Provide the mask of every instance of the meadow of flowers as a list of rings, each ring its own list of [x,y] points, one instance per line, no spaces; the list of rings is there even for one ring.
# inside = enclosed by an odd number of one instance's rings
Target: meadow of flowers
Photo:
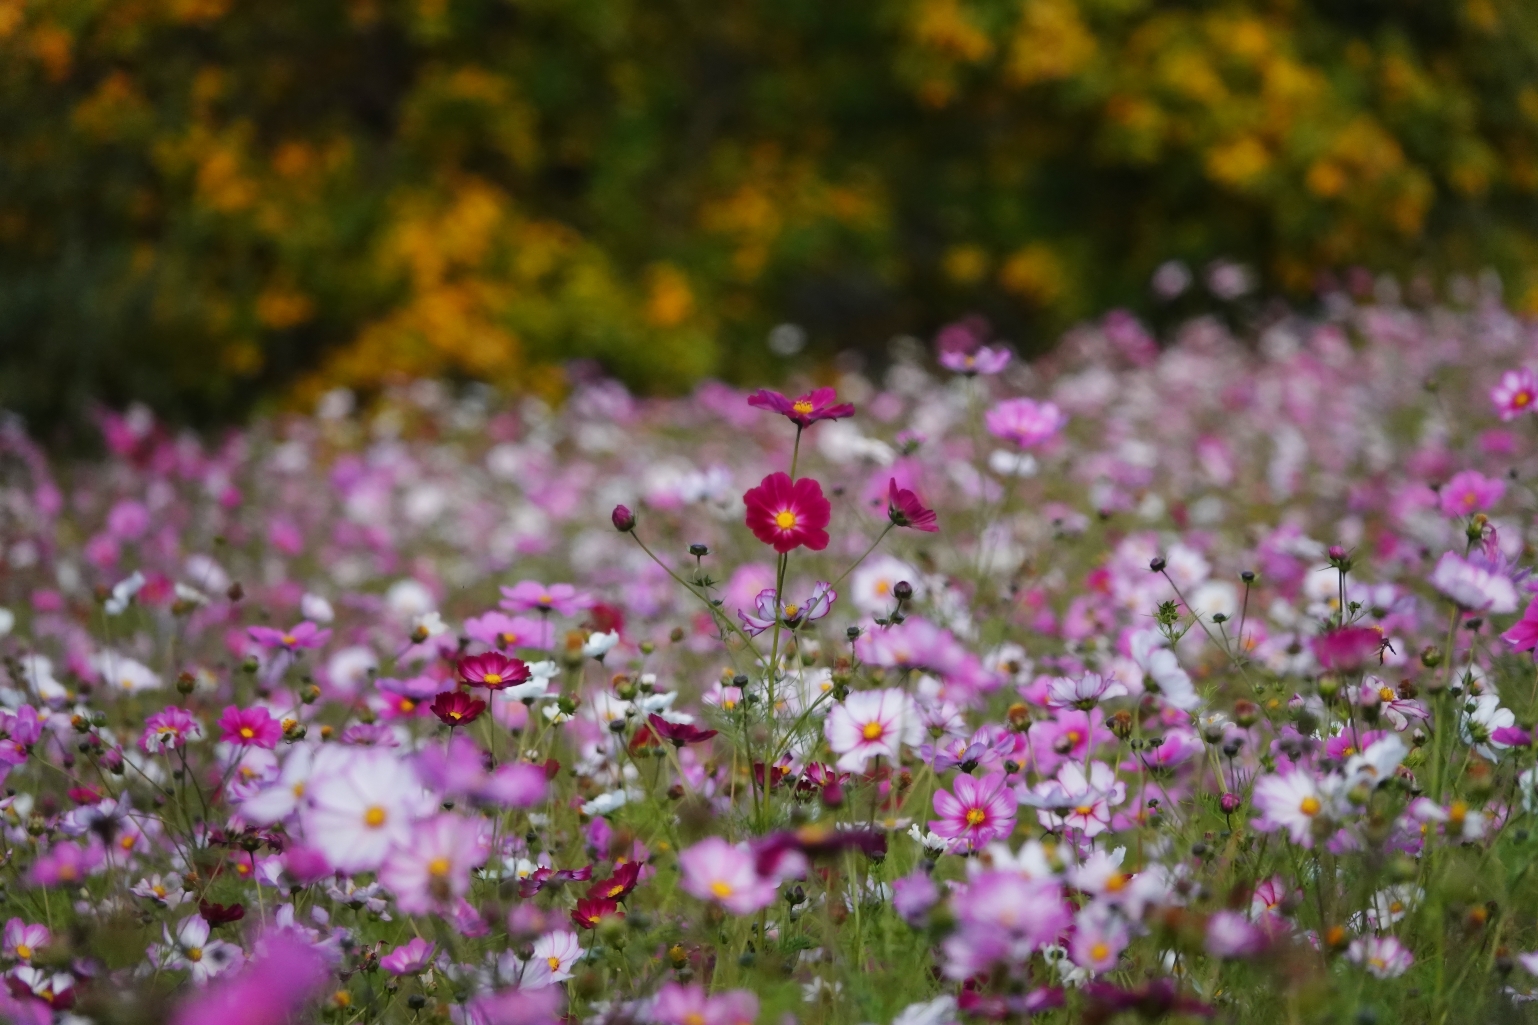
[[[1538,467],[1538,331],[1493,302],[1420,310],[1339,300],[1319,320],[1284,316],[1242,341],[1215,320],[1193,320],[1162,346],[1125,313],[1074,331],[1048,360],[1026,366],[966,320],[877,374],[752,395],[711,383],[684,400],[639,400],[601,378],[582,383],[560,409],[427,382],[401,387],[363,412],[337,391],[313,415],[264,421],[212,443],[166,430],[142,409],[101,415],[108,459],[54,463],[13,422],[0,426],[0,764],[3,768],[3,1017],[18,1022],[363,1022],[924,1025],[987,1021],[1504,1022],[1529,1020],[1538,985],[1538,879],[1530,877],[1538,796],[1534,488]]]

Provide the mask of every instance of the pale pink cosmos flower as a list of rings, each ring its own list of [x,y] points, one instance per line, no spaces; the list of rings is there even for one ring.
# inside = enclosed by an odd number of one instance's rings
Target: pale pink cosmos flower
[[[1264,831],[1286,829],[1292,842],[1306,848],[1312,848],[1314,822],[1325,810],[1324,802],[1317,782],[1311,773],[1302,769],[1296,769],[1288,773],[1262,776],[1255,784],[1252,802],[1261,816],[1251,822],[1255,828]]]
[[[1069,955],[1074,964],[1094,974],[1101,974],[1112,970],[1117,966],[1120,954],[1131,942],[1130,926],[1122,913],[1111,906],[1100,902],[1091,902],[1078,912],[1074,921],[1074,933],[1069,942]]]
[[[1515,611],[1518,601],[1516,589],[1509,577],[1463,558],[1450,551],[1443,554],[1429,577],[1429,582],[1439,591],[1467,610],[1500,614]]]
[[[1056,830],[1075,830],[1087,837],[1093,837],[1107,830],[1111,821],[1111,809],[1125,801],[1126,788],[1109,765],[1099,762],[1091,762],[1088,773],[1079,762],[1067,762],[1060,769],[1055,779],[1042,781],[1029,791],[1016,793],[1021,802],[1038,808],[1038,819],[1045,828]]]
[[[734,914],[745,915],[758,911],[774,902],[778,888],[776,882],[759,877],[753,855],[746,846],[734,845],[719,837],[711,836],[683,851],[679,858],[683,889],[694,897],[717,903]]]
[[[1102,701],[1125,696],[1129,693],[1127,687],[1113,676],[1103,676],[1097,673],[1089,672],[1078,678],[1058,677],[1051,678],[1047,686],[1047,703],[1049,707],[1072,708],[1087,710]]]
[[[285,819],[295,812],[304,802],[315,759],[315,748],[307,745],[295,745],[282,763],[277,779],[272,785],[254,795],[241,804],[241,815],[250,822],[261,825],[269,825]]]
[[[29,924],[18,918],[12,918],[5,924],[3,938],[3,955],[21,962],[29,962],[33,955],[51,942],[51,935],[47,927],[41,924]]]
[[[304,649],[316,648],[324,644],[330,638],[332,631],[328,629],[322,629],[312,622],[304,621],[286,630],[260,626],[249,627],[247,631],[249,637],[259,645],[268,650],[286,651],[291,653]]]
[[[1534,412],[1538,407],[1538,377],[1525,367],[1506,371],[1489,395],[1502,421],[1509,421],[1523,414]]]
[[[1029,398],[1016,398],[1002,401],[987,411],[985,418],[987,430],[996,437],[1013,442],[1024,449],[1040,446],[1058,434],[1066,424],[1068,419],[1054,403],[1048,402],[1039,403]]]
[[[481,830],[477,824],[460,816],[445,813],[414,825],[406,843],[394,846],[379,871],[379,881],[395,894],[398,906],[404,911],[415,914],[446,910],[453,901],[468,894],[471,870],[486,861],[487,852],[481,841]]]
[[[1413,964],[1414,959],[1411,953],[1395,936],[1364,936],[1353,941],[1347,949],[1347,959],[1366,968],[1369,973],[1380,979],[1394,978],[1404,974]]]
[[[317,758],[308,788],[310,803],[300,813],[304,836],[339,871],[350,873],[378,870],[393,846],[410,843],[416,821],[432,804],[409,765],[382,748],[324,748]]]
[[[211,938],[211,927],[202,917],[195,915],[185,919],[173,929],[169,923],[163,926],[163,945],[151,953],[151,958],[162,967],[173,970],[186,969],[195,983],[202,983],[233,968],[238,968],[245,958],[241,948],[225,941]]]
[[[1266,944],[1266,934],[1238,911],[1220,910],[1208,917],[1204,947],[1209,955],[1220,958],[1235,959],[1251,957],[1263,950]]]
[[[841,703],[834,705],[825,723],[825,733],[831,749],[840,756],[836,766],[843,771],[863,771],[871,758],[884,757],[896,763],[903,744],[916,745],[922,741],[921,720],[912,698],[900,689],[890,688],[852,693]]]
[[[203,736],[201,726],[188,710],[168,705],[164,710],[149,717],[145,722],[145,727],[140,742],[141,749],[151,754],[184,747],[187,741],[199,739]]]
[[[521,982],[524,988],[537,988],[565,981],[572,977],[574,966],[584,952],[577,935],[569,931],[560,930],[544,934],[535,941],[531,955],[525,967]]]
[[[979,780],[964,774],[957,776],[953,784],[953,793],[938,789],[933,797],[934,809],[941,818],[930,822],[930,828],[937,836],[949,840],[951,853],[962,853],[978,850],[992,840],[1006,838],[1014,831],[1018,803],[1003,772],[994,772]]]

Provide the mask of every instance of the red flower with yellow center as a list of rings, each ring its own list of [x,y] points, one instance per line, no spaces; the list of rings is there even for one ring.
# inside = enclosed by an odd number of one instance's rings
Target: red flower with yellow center
[[[802,546],[818,551],[825,549],[830,539],[826,530],[831,517],[831,507],[817,481],[808,477],[793,481],[786,473],[778,472],[764,478],[760,485],[747,491],[743,496],[747,509],[745,522],[759,540],[770,545],[781,554]]]

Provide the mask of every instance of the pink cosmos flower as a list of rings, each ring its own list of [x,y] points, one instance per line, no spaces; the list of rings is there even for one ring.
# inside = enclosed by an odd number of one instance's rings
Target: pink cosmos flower
[[[1048,684],[1047,693],[1047,704],[1051,707],[1069,707],[1085,710],[1092,708],[1101,701],[1127,696],[1129,692],[1126,686],[1115,677],[1090,672],[1077,679],[1062,677],[1052,678]]]
[[[1506,422],[1538,408],[1538,376],[1526,368],[1507,370],[1489,395],[1501,419]]]
[[[262,626],[252,626],[247,629],[248,636],[259,645],[266,649],[293,652],[303,649],[311,649],[321,647],[330,638],[332,631],[328,629],[321,629],[314,622],[303,621],[286,631]]]
[[[1442,514],[1450,518],[1460,518],[1486,511],[1498,503],[1505,493],[1505,483],[1498,478],[1489,478],[1475,470],[1465,470],[1455,475],[1444,484],[1439,493],[1439,503]]]
[[[912,698],[900,689],[887,689],[851,693],[842,703],[834,705],[825,723],[825,733],[831,749],[840,756],[836,766],[843,771],[863,772],[868,761],[876,757],[885,757],[891,762],[897,762],[902,744],[916,745],[922,741],[922,723]]]
[[[1060,432],[1067,422],[1067,416],[1052,402],[1039,402],[1026,398],[1003,400],[987,411],[985,418],[987,430],[994,436],[1014,443],[1023,448],[1032,448],[1042,445]]]
[[[1255,828],[1264,831],[1286,829],[1292,842],[1309,849],[1313,844],[1313,823],[1325,809],[1318,785],[1312,774],[1305,770],[1297,769],[1285,774],[1263,775],[1255,784],[1252,803],[1261,816],[1251,822]]]
[[[1346,626],[1325,632],[1313,638],[1310,643],[1314,655],[1324,669],[1339,672],[1353,672],[1358,670],[1380,651],[1384,642],[1383,632],[1379,628],[1356,626]]]
[[[18,918],[12,918],[5,923],[3,938],[3,954],[20,962],[28,962],[36,952],[47,946],[51,941],[52,937],[47,927],[41,924],[29,924]]]
[[[761,878],[757,873],[754,856],[745,845],[735,846],[720,837],[711,836],[683,851],[678,858],[684,890],[700,899],[715,902],[734,914],[747,916],[775,902],[778,888],[774,881]]]
[[[1211,956],[1228,959],[1237,959],[1251,957],[1263,950],[1266,945],[1266,935],[1261,929],[1251,923],[1245,915],[1236,911],[1220,910],[1208,917],[1205,941],[1205,949]]]
[[[553,985],[571,978],[573,968],[584,952],[577,935],[569,931],[559,930],[542,935],[534,943],[531,956],[525,967],[521,982],[524,988],[535,988]]]
[[[757,995],[745,990],[732,990],[709,997],[702,986],[668,983],[661,988],[653,998],[646,1018],[661,1025],[751,1025],[757,1018],[759,1006]]]
[[[817,481],[811,478],[803,478],[793,481],[784,472],[776,472],[765,477],[759,486],[749,489],[743,496],[746,507],[746,524],[758,539],[783,554],[803,545],[815,551],[827,548],[829,538],[826,528],[831,519],[831,507]]]
[[[397,947],[389,954],[380,959],[379,966],[396,976],[416,974],[429,966],[436,951],[436,944],[415,936],[407,943]]]
[[[300,1010],[325,983],[330,975],[324,956],[318,949],[299,937],[291,928],[266,933],[258,948],[258,956],[232,977],[218,981],[205,990],[190,997],[179,1006],[170,1020],[172,1025],[205,1025],[210,1022],[219,1022],[223,1025],[282,1025],[293,1020]]]
[[[524,580],[513,586],[500,588],[503,598],[499,604],[502,609],[514,613],[536,611],[542,614],[553,612],[570,617],[593,606],[593,598],[585,592],[580,592],[570,583],[560,583],[547,585],[531,580]]]
[[[802,429],[822,420],[834,420],[854,415],[855,407],[848,403],[836,403],[836,391],[831,388],[818,388],[793,400],[778,392],[763,388],[746,399],[750,406],[782,414]]]
[[[1538,647],[1538,598],[1528,604],[1521,618],[1501,636],[1517,651],[1528,651]]]
[[[934,511],[924,506],[912,490],[899,488],[895,478],[890,478],[888,493],[888,513],[890,521],[895,525],[901,527],[910,527],[925,532],[938,532],[937,518]]]
[[[554,625],[546,618],[532,618],[525,616],[509,616],[499,611],[491,611],[479,616],[465,620],[465,634],[474,640],[494,648],[508,650],[519,648],[550,649],[554,642]]]
[[[265,708],[257,707],[242,709],[232,705],[225,709],[218,723],[221,730],[221,740],[238,746],[253,747],[270,750],[276,747],[283,734],[282,725]]]
[[[1111,809],[1125,802],[1126,788],[1111,767],[1101,762],[1091,762],[1087,772],[1082,764],[1076,761],[1064,763],[1055,778],[1043,781],[1027,792],[1016,791],[1020,802],[1038,807],[1038,819],[1045,828],[1056,830],[1078,830],[1086,838],[1095,836],[1111,827]]]
[[[933,799],[934,810],[941,818],[930,822],[930,828],[937,836],[951,841],[951,853],[962,853],[978,850],[993,840],[1006,838],[1014,832],[1018,803],[1003,772],[995,772],[978,779],[965,774],[957,776],[953,784],[953,793],[937,789]]]
[[[145,727],[140,743],[141,749],[148,753],[159,753],[169,749],[179,749],[184,747],[187,741],[202,738],[202,728],[187,710],[168,705],[163,711],[151,716],[146,720]]]
[[[480,829],[475,823],[455,814],[440,814],[414,826],[407,843],[396,846],[389,854],[379,872],[379,881],[395,894],[400,909],[413,914],[445,910],[469,891],[471,870],[485,861],[486,853],[480,842]]]
[[[1395,936],[1373,936],[1359,937],[1351,943],[1347,951],[1347,959],[1366,968],[1369,973],[1380,979],[1394,978],[1404,974],[1413,964],[1414,959],[1410,952]]]
[[[775,604],[776,592],[773,587],[760,591],[755,600],[757,615],[749,615],[745,610],[739,609],[738,615],[748,636],[756,636],[772,628],[777,620],[787,627],[793,628],[819,620],[826,616],[838,595],[827,581],[819,581],[814,585],[811,596],[803,603],[785,602],[776,611]]]
[[[482,686],[494,692],[528,681],[531,675],[528,665],[522,660],[505,656],[498,652],[488,652],[478,655],[471,655],[460,660],[457,668],[462,679],[472,686]]]

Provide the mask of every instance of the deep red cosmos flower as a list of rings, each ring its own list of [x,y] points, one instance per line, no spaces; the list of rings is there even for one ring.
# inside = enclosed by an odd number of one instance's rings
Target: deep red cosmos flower
[[[461,677],[471,685],[483,686],[494,691],[503,689],[526,681],[532,676],[528,665],[520,659],[507,657],[497,652],[488,652],[478,655],[468,656],[460,660],[458,667]]]
[[[477,719],[487,706],[486,702],[472,697],[465,692],[456,690],[442,692],[436,696],[431,706],[433,713],[443,722],[451,727],[468,725]]]
[[[587,891],[590,898],[614,901],[623,900],[635,887],[639,879],[641,867],[640,862],[627,862],[616,866],[613,876],[595,883]]]
[[[889,518],[894,525],[901,527],[908,527],[927,532],[938,532],[937,518],[934,511],[924,506],[912,490],[899,488],[895,478],[891,478],[889,482],[888,508]]]
[[[575,909],[571,913],[572,922],[580,929],[595,929],[605,917],[616,917],[623,918],[624,914],[618,910],[618,905],[612,900],[597,898],[578,899]]]
[[[832,420],[852,416],[856,409],[851,403],[836,403],[836,391],[831,388],[818,388],[793,400],[778,392],[762,389],[748,398],[748,405],[783,414],[800,427],[805,428],[820,420]]]
[[[826,530],[831,516],[831,507],[817,481],[805,477],[794,481],[784,472],[776,472],[764,478],[760,485],[747,491],[743,496],[747,509],[745,522],[759,540],[770,545],[781,554],[803,545],[813,550],[822,551],[830,540]]]
[[[688,744],[704,742],[716,736],[719,731],[711,730],[702,730],[690,724],[671,722],[652,712],[648,720],[651,729],[656,736],[671,742],[677,747],[682,747]]]

